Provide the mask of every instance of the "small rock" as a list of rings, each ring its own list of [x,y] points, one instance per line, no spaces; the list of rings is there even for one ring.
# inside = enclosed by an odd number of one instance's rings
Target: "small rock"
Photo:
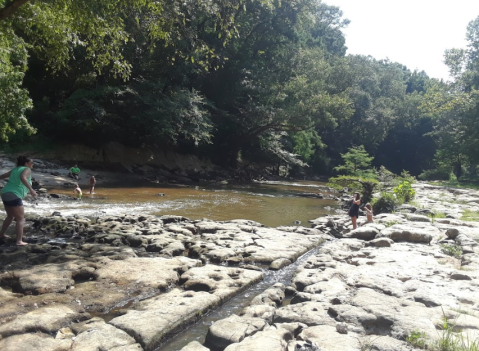
[[[337,323],[336,326],[336,331],[341,334],[348,334],[348,327],[346,323]]]

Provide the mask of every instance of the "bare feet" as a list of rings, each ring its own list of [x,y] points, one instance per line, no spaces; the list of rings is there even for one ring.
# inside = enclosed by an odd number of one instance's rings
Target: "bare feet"
[[[10,239],[10,236],[4,235],[2,236],[0,236],[0,240],[5,239]]]
[[[17,241],[16,246],[24,246],[28,245],[28,243],[21,241],[22,242],[18,242]]]

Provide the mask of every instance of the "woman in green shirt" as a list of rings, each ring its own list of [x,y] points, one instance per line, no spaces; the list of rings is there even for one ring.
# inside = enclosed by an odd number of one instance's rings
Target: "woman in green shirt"
[[[38,196],[35,191],[31,186],[31,170],[33,167],[33,161],[31,158],[24,156],[19,156],[17,159],[17,167],[6,173],[0,176],[0,179],[4,179],[8,178],[8,182],[1,191],[1,196],[7,215],[0,231],[0,239],[6,239],[5,233],[14,218],[16,222],[16,245],[20,246],[29,245],[23,241],[23,229],[25,221],[24,216],[24,208],[22,199],[26,196],[28,192],[34,197]]]

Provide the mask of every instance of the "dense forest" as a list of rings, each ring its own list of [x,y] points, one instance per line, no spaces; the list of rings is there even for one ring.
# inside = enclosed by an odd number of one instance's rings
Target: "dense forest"
[[[408,172],[426,179],[444,179],[476,176],[479,162],[479,47],[479,17],[465,29],[468,45],[466,49],[450,49],[443,56],[453,78],[450,82],[429,78],[425,72],[412,71],[399,63],[375,59],[369,56],[346,55],[347,46],[342,30],[348,23],[340,9],[318,0],[157,0],[0,0],[0,135],[4,146],[27,143],[35,138],[80,143],[94,147],[112,141],[135,147],[164,148],[205,156],[224,167],[245,167],[252,164],[261,165],[274,171],[287,170],[293,175],[303,172],[320,175],[337,174],[350,153],[359,152],[375,167],[383,166],[395,173]]]

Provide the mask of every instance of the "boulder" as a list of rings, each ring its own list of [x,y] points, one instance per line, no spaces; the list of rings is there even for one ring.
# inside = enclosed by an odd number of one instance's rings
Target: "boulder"
[[[383,238],[379,238],[369,241],[370,242],[366,243],[366,246],[381,247],[390,247],[393,243],[394,245],[394,240],[391,239],[386,237],[381,237]]]
[[[353,230],[345,235],[343,236],[346,238],[355,238],[363,240],[371,240],[375,238],[378,233],[379,235],[379,231],[377,228],[370,226],[363,226]]]
[[[396,224],[392,226],[383,230],[378,234],[377,238],[390,238],[396,242],[401,241],[405,241],[417,243],[430,243],[435,236],[436,238],[439,234],[439,230],[433,227],[429,228],[421,228],[404,225]]]

